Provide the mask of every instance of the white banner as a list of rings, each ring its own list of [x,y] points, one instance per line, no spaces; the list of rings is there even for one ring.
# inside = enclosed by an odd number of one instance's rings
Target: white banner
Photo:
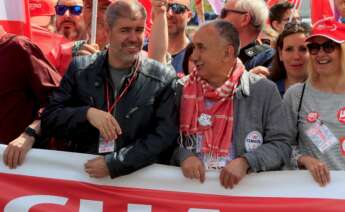
[[[345,211],[345,171],[331,171],[331,183],[325,187],[321,187],[314,182],[310,174],[306,171],[285,171],[265,172],[247,175],[234,189],[224,189],[219,182],[219,172],[207,172],[206,181],[202,184],[197,181],[184,178],[179,168],[154,164],[129,175],[113,179],[92,179],[84,171],[84,162],[96,156],[84,154],[33,149],[29,152],[25,164],[15,169],[8,169],[1,160],[0,167],[0,210],[22,206],[23,210],[4,211],[8,212],[25,212],[34,207],[39,208],[33,211],[63,211],[67,208],[74,208],[67,211],[95,211],[133,211],[137,207],[142,211],[166,211],[194,211],[189,208],[209,209],[205,211],[228,211],[232,209],[246,211],[288,211],[297,210],[304,211],[308,210],[319,211]],[[84,207],[99,208],[96,210],[80,210]],[[0,144],[0,159],[5,146]],[[110,210],[118,207],[122,210]]]

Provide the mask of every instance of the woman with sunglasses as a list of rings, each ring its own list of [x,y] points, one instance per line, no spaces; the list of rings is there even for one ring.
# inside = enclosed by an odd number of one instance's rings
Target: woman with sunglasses
[[[330,174],[329,170],[345,170],[345,64],[345,26],[332,20],[324,20],[314,25],[311,36],[307,39],[310,56],[310,66],[308,67],[309,75],[306,83],[300,83],[293,86],[288,90],[284,97],[284,103],[287,113],[289,128],[295,148],[292,155],[292,161],[295,166],[309,170],[315,180],[320,186],[324,186],[330,182]]]
[[[292,85],[296,83],[305,81],[307,77],[307,72],[306,68],[307,60],[309,56],[307,49],[305,40],[309,34],[310,28],[308,24],[302,23],[287,23],[284,29],[281,33],[277,38],[275,50],[277,51],[272,62],[272,66],[270,70],[271,74],[270,79],[275,82],[280,92],[281,96],[283,96],[286,90]]]

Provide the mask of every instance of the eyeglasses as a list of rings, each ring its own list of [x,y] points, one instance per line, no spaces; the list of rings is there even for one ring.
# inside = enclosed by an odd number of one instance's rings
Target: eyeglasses
[[[70,14],[76,16],[80,15],[82,12],[83,7],[79,5],[72,6],[60,5],[56,5],[55,8],[56,14],[60,16],[63,16],[68,9],[70,13]]]
[[[309,53],[313,55],[317,55],[322,47],[323,51],[328,54],[332,53],[336,48],[340,46],[339,44],[334,42],[330,40],[321,44],[315,43],[311,43],[307,44],[307,47],[309,51]]]
[[[167,11],[169,11],[171,9],[174,14],[182,14],[186,12],[186,11],[190,9],[186,6],[181,4],[175,3],[171,3],[173,4],[168,4],[167,7]]]
[[[246,11],[242,11],[233,9],[228,9],[224,8],[221,10],[220,17],[221,19],[225,18],[228,14],[229,13],[245,14],[247,13]]]
[[[292,17],[291,20],[291,22],[296,22],[294,23],[298,22],[296,23],[302,22],[302,18],[300,17]],[[289,22],[290,20],[290,18],[285,18],[284,20],[283,18],[281,22]]]

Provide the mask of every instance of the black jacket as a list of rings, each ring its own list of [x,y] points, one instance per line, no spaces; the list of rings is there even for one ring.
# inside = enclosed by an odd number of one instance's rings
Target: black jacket
[[[116,107],[116,118],[122,130],[122,134],[116,141],[116,152],[105,155],[111,178],[127,174],[160,160],[164,153],[175,145],[178,133],[177,110],[172,85],[176,74],[158,62],[142,57],[138,76],[127,92],[121,99]],[[54,93],[49,104],[45,109],[42,115],[42,132],[44,136],[54,137],[58,140],[66,140],[70,143],[69,150],[76,152],[98,154],[99,131],[90,124],[86,117],[87,110],[92,107],[106,111],[105,82],[110,81],[106,51],[94,55],[75,58],[61,82],[59,89]]]

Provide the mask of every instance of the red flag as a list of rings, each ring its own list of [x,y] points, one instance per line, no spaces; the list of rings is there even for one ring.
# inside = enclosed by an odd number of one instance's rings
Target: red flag
[[[140,3],[145,7],[147,15],[146,21],[145,32],[145,36],[148,37],[151,31],[152,20],[151,19],[151,4],[150,0],[139,0]]]
[[[330,17],[334,17],[334,13],[332,8],[332,4],[331,0],[312,0],[311,3],[311,19],[313,24],[319,20],[324,19]]]
[[[29,13],[28,0],[0,0],[0,25],[2,25],[5,30],[5,31],[19,35],[24,35],[30,38],[31,37],[30,26],[30,20]]]

